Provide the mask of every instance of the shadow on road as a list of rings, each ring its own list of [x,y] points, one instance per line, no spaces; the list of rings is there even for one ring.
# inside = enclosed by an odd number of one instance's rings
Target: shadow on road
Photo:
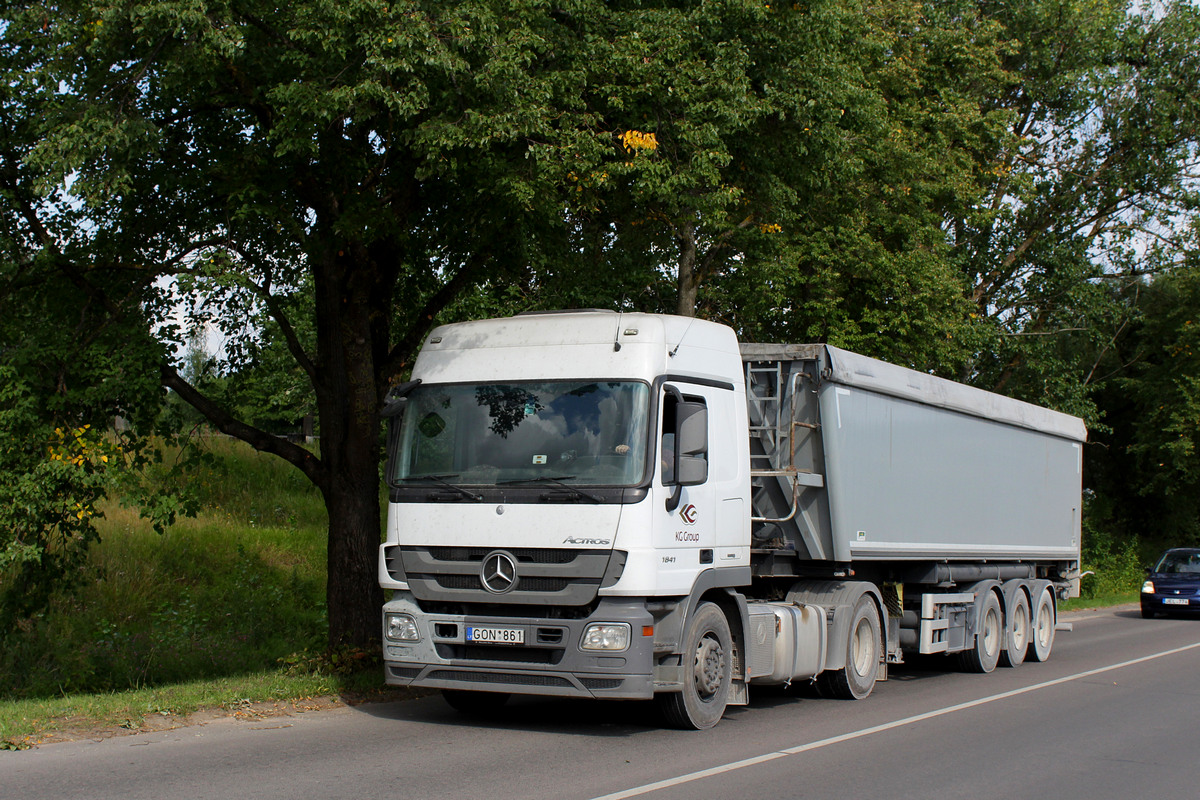
[[[378,718],[457,727],[488,728],[500,731],[508,730],[572,735],[624,737],[662,728],[663,723],[653,702],[597,700],[528,696],[513,696],[502,708],[486,713],[463,713],[451,708],[438,694],[408,701],[364,704],[356,707],[356,711]]]

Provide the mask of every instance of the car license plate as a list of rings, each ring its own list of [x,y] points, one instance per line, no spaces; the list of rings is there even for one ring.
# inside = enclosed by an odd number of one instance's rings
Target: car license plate
[[[1180,605],[1185,606],[1189,604],[1189,600],[1186,598],[1164,598],[1163,603],[1167,605]]]
[[[503,644],[525,644],[525,631],[521,628],[468,627],[466,629],[466,641],[476,643]]]

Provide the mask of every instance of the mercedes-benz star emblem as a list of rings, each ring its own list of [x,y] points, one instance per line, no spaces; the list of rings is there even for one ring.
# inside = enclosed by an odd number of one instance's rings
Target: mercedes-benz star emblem
[[[517,576],[515,559],[507,553],[502,551],[497,551],[485,556],[480,573],[481,582],[488,591],[497,594],[501,594],[511,591],[517,583]]]

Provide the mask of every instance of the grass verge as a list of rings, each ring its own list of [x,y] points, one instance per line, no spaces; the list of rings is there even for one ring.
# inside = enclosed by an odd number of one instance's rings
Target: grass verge
[[[383,688],[377,669],[344,676],[316,674],[294,675],[285,670],[279,670],[116,692],[80,694],[59,697],[0,702],[0,750],[19,750],[50,742],[87,738],[105,738],[119,734],[169,729],[221,717],[256,717],[329,708],[344,704],[417,696],[421,691]]]

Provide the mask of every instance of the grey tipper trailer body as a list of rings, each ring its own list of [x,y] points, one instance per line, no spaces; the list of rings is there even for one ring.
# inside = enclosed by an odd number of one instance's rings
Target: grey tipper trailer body
[[[887,663],[902,663],[904,653],[958,653],[963,667],[978,672],[1049,658],[1057,625],[1055,598],[1078,595],[1083,422],[1074,417],[829,346],[742,344],[751,435],[753,572],[760,596],[769,586],[793,580],[785,598],[796,606],[816,606],[828,611],[825,656],[809,665],[830,695],[859,698],[874,684],[855,664],[855,647],[875,636],[873,613],[879,613],[883,645],[878,655]],[[773,603],[771,617],[752,601],[749,608],[763,613],[761,625],[787,625],[796,612],[784,613]],[[866,618],[853,609],[866,597],[875,605]],[[803,623],[797,623],[796,642],[804,641]],[[808,639],[821,642],[820,631],[809,630]]]
[[[751,430],[751,460],[755,475],[755,545],[794,549],[798,559],[849,563],[910,561],[1029,562],[1057,566],[1065,575],[1079,559],[1081,449],[1087,435],[1081,419],[824,345],[744,345]]]
[[[864,699],[908,653],[955,653],[963,669],[981,672],[1049,658],[1057,626],[1056,601],[1078,591],[1083,423],[1076,418],[824,345],[739,344],[732,329],[715,323],[672,316],[591,311],[526,315],[443,326],[430,333],[407,383],[389,399],[388,529],[379,558],[379,584],[393,593],[384,608],[384,658],[387,683],[438,688],[459,710],[495,709],[512,693],[658,701],[669,723],[691,729],[716,725],[728,705],[746,704],[751,686],[813,681],[829,697]]]

